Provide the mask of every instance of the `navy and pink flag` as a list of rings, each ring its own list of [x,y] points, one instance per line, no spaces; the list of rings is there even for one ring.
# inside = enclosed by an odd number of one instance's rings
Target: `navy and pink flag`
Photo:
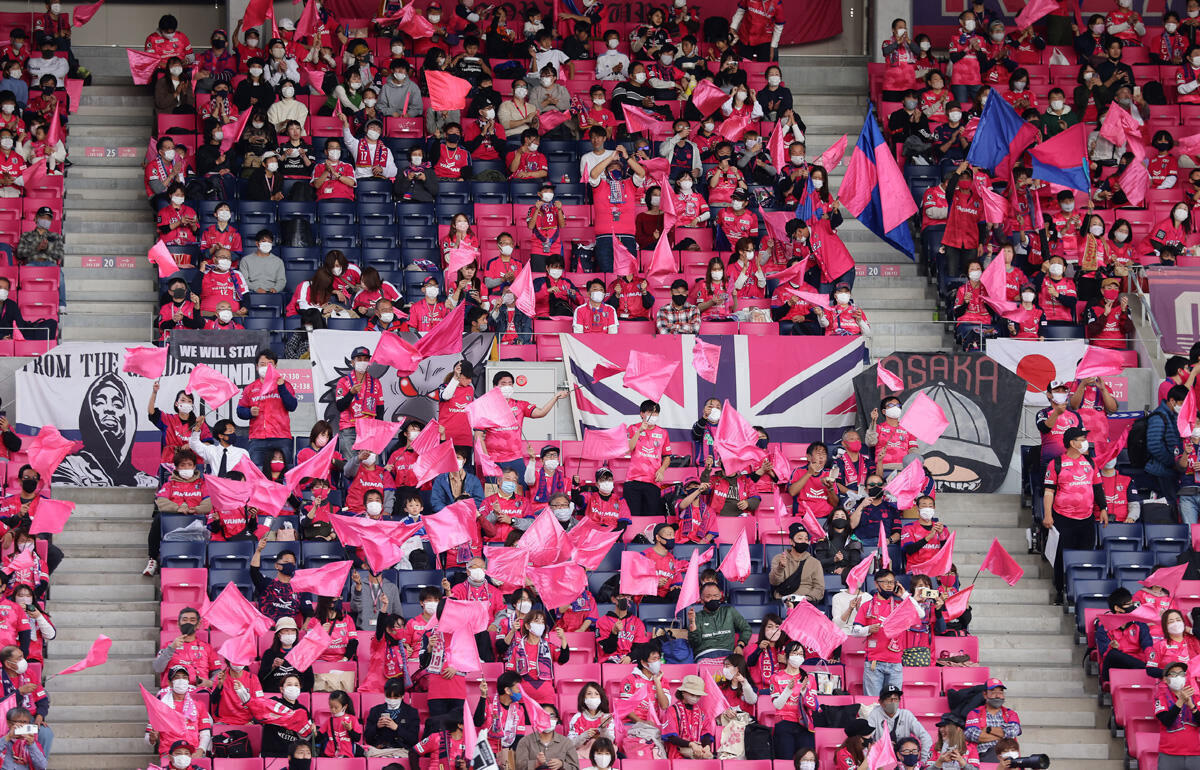
[[[919,211],[893,153],[880,129],[873,106],[870,106],[839,191],[839,200],[846,209],[870,230],[898,250],[912,258],[916,252],[907,220]]]
[[[1086,192],[1090,192],[1090,180],[1087,150],[1087,141],[1090,129],[1090,124],[1080,123],[1037,145],[1030,150],[1032,161],[1032,177],[1073,189]]]
[[[1024,150],[1039,139],[1039,132],[1034,126],[1021,119],[1011,105],[1003,99],[987,99],[966,159],[971,165],[986,168],[999,178],[1009,178],[1011,170]]]

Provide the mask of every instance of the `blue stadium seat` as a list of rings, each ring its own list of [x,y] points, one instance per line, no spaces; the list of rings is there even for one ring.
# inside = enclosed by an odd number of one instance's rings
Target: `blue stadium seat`
[[[396,244],[395,227],[391,225],[359,225],[359,235],[363,246],[371,248],[394,248]]]
[[[431,203],[402,203],[397,206],[397,220],[400,227],[412,226],[423,227],[432,227],[436,220],[436,207]]]
[[[1187,548],[1187,544],[1182,542],[1168,541],[1158,541],[1151,544],[1151,554],[1156,565],[1174,565],[1178,556]]]
[[[317,203],[306,201],[301,202],[295,201],[281,201],[277,204],[278,210],[278,218],[282,220],[300,218],[306,218],[311,222],[315,222],[317,214]]]
[[[179,514],[161,513],[160,518],[161,534],[164,536],[174,530],[184,528],[197,521],[204,523],[206,517],[202,515]]]
[[[364,226],[394,226],[397,220],[395,205],[389,201],[378,203],[366,202],[359,200],[357,210],[358,222]]]
[[[1188,542],[1190,537],[1188,524],[1152,524],[1146,523],[1144,527],[1144,537],[1148,546],[1152,546],[1157,543],[1171,542],[1184,544]]]
[[[356,204],[352,201],[338,201],[328,200],[317,203],[317,211],[318,221],[323,225],[354,225],[357,220],[357,211]]]
[[[742,583],[731,582],[727,583],[727,592],[733,605],[740,609],[746,605],[764,605],[772,602],[771,588],[767,574],[752,571]]]
[[[587,202],[585,193],[586,185],[582,183],[574,182],[570,183],[557,183],[555,190],[555,197],[565,205],[581,205]]]
[[[277,222],[276,203],[272,201],[247,201],[240,202],[239,209],[239,226],[252,225],[274,229]]]
[[[620,569],[621,555],[625,549],[619,540],[609,550],[601,562],[597,565],[596,570],[603,571],[611,571]]]
[[[318,567],[328,563],[346,559],[345,547],[336,541],[310,541],[300,542],[300,557],[303,568]]]
[[[365,245],[362,249],[362,262],[364,266],[374,266],[378,270],[392,270],[401,269],[398,250],[394,247],[377,248]]]
[[[1128,523],[1122,523],[1110,522],[1107,526],[1099,527],[1098,530],[1100,535],[1099,539],[1101,543],[1113,540],[1130,541],[1140,548],[1143,541],[1144,530],[1142,522]]]
[[[605,582],[615,576],[619,576],[619,562],[617,567],[612,569],[599,569],[588,572],[588,583],[589,589],[594,596],[600,591]]]
[[[334,249],[347,250],[358,246],[358,226],[354,224],[326,224],[322,223],[319,227],[319,236],[322,247],[327,250]]]
[[[254,590],[249,570],[239,570],[209,569],[208,574],[208,591],[210,599],[215,599],[225,588],[227,584],[232,582],[248,600],[253,600]]]
[[[287,282],[287,287],[286,291],[289,299],[300,284],[311,279],[314,271],[308,268],[302,269],[295,269],[285,268],[285,274]]]
[[[1073,603],[1077,604],[1080,599],[1098,599],[1106,601],[1108,596],[1117,588],[1117,581],[1113,579],[1081,579],[1075,581],[1068,595]]]
[[[439,200],[435,206],[437,225],[450,225],[453,217],[461,213],[466,214],[469,221],[474,222],[475,218],[474,215],[473,204],[462,204],[455,201],[445,201],[441,200],[439,195]]]
[[[324,259],[325,253],[320,248],[315,246],[307,247],[294,247],[282,246],[279,252],[280,257],[288,268],[296,267],[298,263],[304,262],[306,263],[310,262],[319,264]]]
[[[327,318],[326,322],[329,329],[334,330],[360,331],[364,329],[366,323],[366,319],[358,318]]]
[[[420,589],[427,587],[440,587],[445,573],[440,570],[409,570],[403,572],[403,579],[400,589],[401,599],[405,604],[417,605]]]
[[[363,178],[358,180],[356,186],[356,199],[361,203],[365,202],[377,204],[390,203],[392,199],[392,191],[393,183],[386,179]]]
[[[540,188],[542,183],[540,180],[535,181],[515,180],[510,182],[510,195],[513,203],[522,204],[532,204],[537,201]]]
[[[240,322],[246,330],[251,330],[274,331],[282,328],[277,313],[268,317],[257,315],[250,315],[241,319]]]
[[[1108,554],[1109,574],[1121,583],[1136,575],[1140,575],[1138,579],[1154,569],[1155,565],[1150,554],[1145,552],[1113,551]]]
[[[237,540],[239,541],[213,542],[209,544],[208,553],[208,565],[210,569],[249,569],[249,564],[255,549],[255,542],[251,540]]]
[[[250,293],[243,296],[243,304],[247,307],[252,309],[257,308],[262,308],[274,310],[277,314],[282,312],[286,300],[283,294],[264,294]]]
[[[452,202],[464,207],[472,201],[471,183],[464,181],[448,181],[444,180],[439,183],[438,194],[438,202]]]
[[[503,204],[510,203],[509,182],[488,182],[472,181],[471,185],[474,202],[488,204]]]
[[[201,568],[206,566],[205,558],[207,543],[194,541],[184,541],[180,542],[168,541],[161,543],[159,562],[162,567],[170,568],[174,567],[195,568]]]

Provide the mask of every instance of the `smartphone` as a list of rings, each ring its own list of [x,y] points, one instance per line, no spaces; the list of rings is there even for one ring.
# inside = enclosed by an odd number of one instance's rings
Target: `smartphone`
[[[31,724],[26,724],[15,726],[14,731],[14,735],[34,735],[38,734],[38,726],[35,724],[29,723]]]

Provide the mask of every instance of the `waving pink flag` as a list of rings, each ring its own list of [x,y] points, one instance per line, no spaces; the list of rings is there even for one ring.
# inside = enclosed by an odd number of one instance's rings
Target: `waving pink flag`
[[[1165,589],[1170,596],[1175,596],[1182,581],[1187,568],[1186,563],[1170,567],[1161,567],[1141,581],[1142,586],[1159,586]]]
[[[621,535],[620,531],[610,531],[602,528],[591,519],[586,518],[567,532],[567,540],[572,559],[588,570],[596,570]]]
[[[402,426],[402,423],[380,420],[362,415],[355,424],[356,434],[352,449],[369,451],[381,456],[387,446],[391,443]]]
[[[614,265],[614,274],[621,276],[635,275],[638,271],[638,264],[637,259],[623,244],[619,238],[613,238]]]
[[[658,588],[657,571],[654,563],[642,554],[634,551],[624,551],[621,555],[621,561],[619,587],[620,593],[632,596],[657,595]]]
[[[891,613],[884,621],[880,630],[887,637],[893,639],[899,638],[903,635],[914,625],[920,622],[920,613],[913,601],[905,600],[893,608]]]
[[[1142,127],[1130,112],[1113,103],[1107,111],[1103,119],[1100,129],[1100,135],[1119,147],[1123,145],[1129,145],[1125,148],[1133,153],[1137,163],[1145,156],[1145,151],[1141,136]]]
[[[151,264],[156,265],[158,270],[159,278],[167,278],[179,271],[179,267],[170,251],[164,242],[158,239],[148,252],[148,258]]]
[[[235,584],[230,581],[215,600],[202,609],[202,617],[213,627],[227,634],[236,635],[249,631],[259,636],[272,630],[274,623],[245,598]]]
[[[592,380],[599,381],[611,376],[618,374],[624,374],[626,368],[608,365],[607,363],[598,363],[594,368],[592,372]]]
[[[416,347],[396,334],[381,331],[379,339],[372,354],[372,362],[395,368],[398,375],[407,375],[415,372],[421,361],[421,356]]]
[[[529,550],[512,547],[504,547],[488,545],[484,550],[484,554],[488,562],[488,575],[500,583],[503,589],[508,590],[524,586],[529,562]]]
[[[34,569],[37,564],[34,551],[30,550],[28,551],[20,551],[10,560],[4,565],[3,570],[5,573],[10,574],[20,571]]]
[[[222,644],[217,652],[223,658],[233,665],[251,665],[257,657],[257,635],[252,631],[247,631],[240,634],[231,636]]]
[[[324,80],[325,71],[317,67],[305,65],[300,65],[301,85],[307,85],[315,94],[324,94],[322,88]]]
[[[705,720],[707,724],[715,724],[715,719],[729,709],[730,705],[720,688],[715,682],[710,672],[712,668],[704,665],[701,669],[701,675],[704,681],[704,688],[705,694],[700,700],[701,709],[705,714]],[[711,727],[705,731],[719,732],[715,727]]]
[[[459,600],[447,598],[443,606],[442,613],[439,619],[439,625],[446,629],[461,630],[473,634],[485,631],[491,619],[488,606],[485,602],[477,600]]]
[[[765,453],[757,447],[758,433],[726,399],[721,410],[721,417],[714,435],[714,445],[726,472],[731,473],[757,468],[765,458]]]
[[[721,352],[721,346],[714,344],[706,343],[697,337],[693,344],[693,366],[698,376],[705,380],[715,384],[717,375]]]
[[[465,311],[467,303],[461,301],[444,319],[436,324],[432,329],[421,336],[415,346],[422,358],[428,358],[444,355],[461,355],[463,342]]]
[[[867,763],[869,770],[893,770],[900,764],[896,755],[892,740],[876,740],[868,750]]]
[[[492,428],[515,428],[518,424],[512,407],[499,388],[492,388],[483,396],[472,401],[465,409],[472,430],[484,430]]]
[[[96,2],[75,7],[72,16],[72,27],[78,28],[83,26],[94,17],[94,16],[103,5],[106,0],[97,0]]]
[[[1075,378],[1080,379],[1097,376],[1101,377],[1119,375],[1124,371],[1125,357],[1121,351],[1112,350],[1092,345],[1088,345],[1082,358],[1075,371]]]
[[[716,131],[718,134],[731,142],[739,142],[750,127],[752,122],[749,115],[731,115],[720,123],[717,127]]]
[[[818,164],[825,168],[827,172],[831,173],[839,166],[847,147],[848,136],[845,134],[818,157]]]
[[[984,221],[991,224],[1002,224],[1008,216],[1008,202],[1005,197],[995,192],[987,185],[980,184],[975,187],[982,203]]]
[[[625,425],[618,425],[608,429],[597,429],[584,427],[584,434],[582,455],[591,460],[602,461],[624,456],[629,453],[629,441],[628,430]]]
[[[827,537],[827,534],[807,502],[803,501],[799,501],[799,507],[801,511],[801,523],[809,535],[810,541],[814,543]]]
[[[240,481],[233,479],[220,477],[214,474],[205,474],[203,478],[203,485],[205,493],[210,497],[214,511],[234,511],[244,506],[249,499],[252,492],[252,483],[247,481]]]
[[[161,59],[159,55],[134,49],[126,49],[129,68],[135,85],[148,85]]]
[[[893,495],[896,499],[897,506],[901,511],[911,507],[916,498],[924,487],[926,480],[924,468],[920,459],[914,459],[902,470],[891,478],[885,485],[885,491]]]
[[[455,248],[449,250],[446,254],[446,261],[445,273],[452,274],[457,272],[466,266],[475,263],[478,258],[479,252],[472,248]]]
[[[71,665],[59,672],[56,676],[60,676],[74,673],[106,663],[112,642],[111,638],[101,633],[92,644],[83,660]]]
[[[472,768],[477,752],[478,736],[474,722],[474,714],[471,708],[468,700],[464,699],[462,710],[464,756],[467,761],[467,766]]]
[[[816,651],[823,658],[828,658],[834,650],[844,642],[848,636],[835,626],[831,619],[804,598],[790,610],[780,629],[792,639],[801,642],[809,649]]]
[[[332,461],[337,449],[337,441],[331,439],[323,448],[314,455],[301,462],[285,473],[286,483],[289,489],[293,491],[298,488],[305,478],[309,478],[329,480]]]
[[[473,541],[478,530],[476,505],[472,499],[458,501],[444,508],[436,514],[429,514],[422,517],[430,542],[435,552],[442,552]]]
[[[923,563],[915,565],[909,564],[908,568],[909,574],[923,574],[934,578],[950,574],[952,570],[956,532],[952,531],[946,541],[935,555]]]
[[[666,356],[635,350],[630,353],[623,379],[623,385],[656,402],[660,400],[680,364],[679,359],[671,359]]]
[[[772,165],[781,173],[787,168],[789,160],[789,155],[788,144],[784,137],[788,130],[780,123],[776,123],[771,135],[768,146]]]
[[[793,467],[784,452],[781,444],[775,443],[768,444],[767,454],[777,478],[784,479],[791,479],[793,472]]]
[[[1197,419],[1197,407],[1196,390],[1193,388],[1188,390],[1187,395],[1176,417],[1177,423],[1177,428],[1181,436],[1188,439],[1194,431]]]
[[[467,633],[452,632],[448,634],[445,660],[446,664],[457,671],[468,672],[482,671],[483,663],[479,657],[474,635]]]
[[[772,273],[766,276],[770,280],[777,280],[782,288],[783,283],[784,284],[794,281],[811,289],[812,288],[803,283],[803,276],[807,269],[809,258],[806,257],[776,273]],[[823,297],[820,307],[824,307],[828,306],[828,297]],[[770,223],[770,218],[766,220]],[[767,212],[770,214],[775,212]]]
[[[182,710],[175,710],[150,693],[144,686],[139,683],[139,688],[148,716],[148,721],[151,728],[158,732],[173,736],[184,737],[187,733],[187,727]]]
[[[551,718],[549,715],[536,700],[527,693],[523,693],[522,703],[526,704],[531,727],[538,732],[545,732],[551,730]]]
[[[566,607],[581,596],[588,585],[587,574],[582,565],[568,561],[531,568],[529,575],[535,589],[547,608],[555,609]]]
[[[417,486],[420,487],[443,473],[452,473],[458,470],[456,454],[453,443],[449,441],[443,441],[433,449],[419,454],[412,467],[413,472],[417,477]]]
[[[54,425],[45,425],[39,431],[37,435],[25,442],[25,450],[30,466],[39,473],[44,483],[48,484],[53,472],[62,462],[67,455],[83,447],[81,442],[67,440]]]
[[[384,538],[369,537],[363,540],[362,548],[368,563],[373,571],[378,573],[393,567],[404,558],[403,543],[415,535],[422,526],[421,520],[411,524],[395,521],[380,521]]]
[[[125,348],[122,371],[136,374],[151,379],[156,379],[162,376],[165,371],[169,351],[168,347],[140,347]]]
[[[247,501],[247,506],[256,509],[259,514],[273,516],[282,512],[292,491],[285,485],[267,481],[253,483],[251,495]]]
[[[502,468],[492,460],[485,447],[483,441],[479,439],[475,439],[473,443],[474,447],[473,459],[480,474],[484,476],[498,476],[502,475]]]
[[[222,152],[229,152],[241,138],[248,123],[251,115],[253,111],[248,109],[243,112],[229,128],[229,130],[223,130],[223,136],[220,147]]]
[[[296,23],[294,40],[298,42],[313,35],[317,30],[320,23],[320,19],[317,7],[318,2],[306,2],[303,9],[300,17]]]
[[[425,70],[426,80],[429,87],[429,107],[436,111],[456,111],[464,109],[467,105],[467,97],[472,87],[469,81],[446,72],[441,71]]]
[[[213,368],[205,364],[196,364],[191,373],[185,390],[201,397],[214,409],[221,407],[239,392],[239,388],[230,379]]]
[[[706,79],[698,82],[691,95],[692,102],[700,113],[705,116],[712,114],[730,97],[710,80]]]
[[[909,402],[900,420],[900,425],[917,438],[927,444],[934,444],[941,436],[949,426],[949,422],[940,406],[923,392],[918,392],[915,398]]]
[[[668,277],[678,272],[678,267],[670,244],[668,231],[664,231],[657,242],[645,271],[647,277],[651,279]]]
[[[946,597],[943,608],[942,614],[948,620],[954,619],[962,615],[970,605],[970,598],[975,586],[971,585]]]
[[[415,439],[410,442],[409,448],[418,453],[422,453],[434,449],[441,441],[441,427],[437,420],[435,419],[429,421],[421,430]]]
[[[748,576],[751,569],[751,559],[746,530],[741,529],[730,550],[719,566],[719,571],[729,580],[735,582],[743,582]]]
[[[877,366],[877,384],[893,392],[901,392],[905,388],[902,380],[883,366],[881,361]]]
[[[341,596],[353,564],[353,560],[345,560],[328,564],[320,567],[297,570],[289,584],[293,592],[307,592],[322,596],[337,597]]]
[[[701,549],[696,549],[691,553],[688,566],[683,579],[675,608],[676,615],[689,606],[700,602],[700,593],[699,578]]]
[[[625,104],[623,108],[624,120],[630,133],[636,133],[645,132],[649,138],[656,141],[669,138],[673,133],[673,127],[672,122],[659,119],[657,115],[650,113],[644,109],[630,104]]]
[[[28,530],[29,534],[57,534],[62,532],[65,525],[75,509],[75,502],[43,498],[39,502]]]
[[[877,539],[879,546],[880,561],[881,567],[886,569],[891,567],[891,557],[887,545],[889,541],[888,535],[882,520],[879,522]]]
[[[864,582],[867,575],[871,570],[874,556],[873,555],[865,555],[859,563],[848,572],[847,579],[847,585],[850,590],[857,590]],[[886,547],[881,544],[881,549]]]
[[[1004,580],[1011,586],[1015,585],[1025,573],[1022,569],[995,537],[979,569],[988,571]]]
[[[557,561],[565,543],[565,533],[548,506],[537,515],[532,523],[516,543],[517,548],[528,551],[530,555],[530,565],[535,567],[548,565]]]
[[[1139,206],[1145,201],[1147,193],[1150,187],[1150,177],[1147,167],[1140,161],[1136,160],[1130,163],[1118,178],[1120,189],[1124,192],[1129,206]]]
[[[424,16],[416,14],[416,4],[409,4],[399,12],[388,17],[377,18],[373,21],[379,26],[389,26],[395,23],[399,29],[407,33],[414,39],[428,38],[433,36],[435,28]]]
[[[306,627],[305,633],[285,657],[285,660],[301,672],[308,670],[313,664],[328,648],[333,641],[322,625]]]

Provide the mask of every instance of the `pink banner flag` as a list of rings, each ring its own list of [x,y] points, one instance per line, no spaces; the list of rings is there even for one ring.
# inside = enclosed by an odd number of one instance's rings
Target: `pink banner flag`
[[[908,568],[909,574],[923,574],[935,578],[952,573],[953,558],[956,532],[952,531],[946,541],[935,555],[926,561],[916,565],[909,563]]]
[[[43,183],[48,177],[47,170],[47,158],[43,157],[36,160],[20,172],[17,176],[24,184],[27,188]]]
[[[253,112],[252,110],[247,109],[237,118],[227,131],[223,129],[221,144],[221,152],[229,152],[241,138]]]
[[[693,343],[693,366],[698,376],[705,380],[715,384],[716,380],[721,353],[721,346],[714,344],[707,343],[696,337]]]
[[[617,425],[608,429],[597,429],[584,427],[584,434],[582,456],[594,461],[602,461],[624,456],[629,453],[629,443],[628,428],[624,425]]]
[[[770,443],[767,452],[772,469],[775,473],[776,477],[780,479],[790,479],[793,474],[793,467],[784,452],[782,445],[777,443]]]
[[[980,184],[975,187],[982,203],[984,221],[991,224],[1003,224],[1008,216],[1008,203],[1005,197],[993,191],[988,185]]]
[[[719,566],[719,571],[729,580],[735,582],[742,582],[749,576],[751,568],[751,560],[746,529],[741,529],[730,550]]]
[[[891,557],[888,549],[889,537],[882,519],[878,526],[877,540],[879,545],[879,554],[881,567],[886,569],[891,567]]]
[[[465,499],[447,506],[435,514],[429,514],[422,517],[430,543],[435,551],[439,553],[473,541],[478,530],[476,505],[472,499]]]
[[[588,586],[587,573],[581,565],[569,561],[531,568],[529,575],[536,591],[546,607],[555,610],[568,606],[582,595]]]
[[[670,162],[667,158],[656,156],[641,162],[648,178],[664,185],[664,203],[663,207],[665,212],[667,210],[666,201],[666,189],[670,186],[669,182]]]
[[[1088,345],[1082,358],[1076,369],[1075,374],[1075,379],[1120,375],[1124,370],[1125,357],[1122,351],[1108,349],[1092,345]]]
[[[785,135],[789,129],[785,128],[781,123],[776,123],[773,130],[770,138],[768,147],[772,164],[781,174],[788,167],[789,157],[789,153],[788,144],[785,139]]]
[[[778,272],[767,275],[768,280],[778,280],[781,289],[785,283],[786,284],[794,282],[803,286],[810,291],[812,288],[803,283],[803,276],[807,269],[809,258],[806,258],[800,260]],[[822,297],[821,307],[828,307],[828,297]]]
[[[550,131],[571,119],[572,115],[568,112],[556,110],[548,110],[538,115],[538,128],[542,134]]]
[[[303,635],[293,648],[285,655],[285,660],[301,672],[307,671],[332,643],[332,639],[323,626],[319,625],[307,626]]]
[[[464,267],[468,265],[476,263],[479,255],[478,251],[472,248],[455,248],[449,250],[446,254],[446,266],[445,271],[447,275],[456,273]]]
[[[567,542],[574,560],[588,570],[596,570],[621,535],[619,531],[609,531],[601,527],[592,520],[586,518],[567,532]]]
[[[833,651],[843,643],[847,637],[823,612],[803,598],[797,605],[790,610],[780,629],[792,639],[801,642],[807,648],[816,652],[823,658],[829,658]]]
[[[148,258],[151,264],[154,264],[158,270],[159,278],[166,278],[178,272],[179,268],[173,256],[166,245],[159,239],[151,248],[148,253]]]
[[[655,563],[640,553],[631,551],[624,551],[621,555],[621,561],[619,587],[619,593],[634,596],[655,595],[658,591],[658,580]]]
[[[271,631],[274,623],[245,598],[235,584],[230,581],[215,600],[202,609],[202,616],[210,626],[230,635],[235,635],[250,631],[260,636]]]
[[[435,26],[422,15],[415,12],[415,4],[410,3],[400,14],[398,28],[414,39],[431,38],[435,32]]]
[[[302,85],[307,85],[315,94],[324,94],[322,88],[326,72],[319,67],[302,65],[300,67],[301,73]]]
[[[951,620],[959,617],[968,609],[974,586],[970,585],[946,597],[942,613],[947,620]]]
[[[994,539],[980,568],[1002,578],[1011,586],[1015,585],[1023,575],[1023,570],[1000,543],[998,539]]]
[[[54,471],[67,455],[82,448],[82,442],[67,440],[54,425],[44,425],[35,437],[26,441],[24,447],[28,462],[41,476],[42,483],[48,485]]]
[[[700,593],[699,578],[701,549],[696,549],[691,552],[688,565],[680,589],[675,608],[675,614],[679,613],[689,606],[700,602]]]
[[[150,693],[143,685],[139,684],[139,688],[148,716],[148,721],[151,728],[160,733],[181,738],[187,734],[187,728],[184,716],[181,710],[175,710]]]
[[[136,374],[151,379],[156,379],[162,376],[165,371],[169,351],[169,347],[138,347],[124,348],[122,371]]]
[[[251,495],[247,501],[247,507],[255,509],[259,515],[272,516],[279,514],[285,507],[291,492],[287,485],[266,481],[253,483]]]
[[[429,106],[436,111],[458,111],[464,109],[467,105],[467,96],[472,87],[470,81],[442,71],[426,70],[425,74],[427,83],[429,87]]]
[[[341,596],[353,564],[353,560],[345,560],[328,564],[320,567],[297,570],[289,584],[293,592],[307,592],[322,596],[337,597]]]
[[[629,276],[637,274],[638,270],[638,263],[637,259],[623,244],[619,238],[613,239],[614,269],[615,274],[622,276]]]
[[[921,441],[930,445],[935,444],[950,424],[941,407],[923,392],[918,392],[914,398],[910,400],[900,420],[900,425]]]
[[[1174,152],[1179,155],[1187,155],[1200,153],[1200,133],[1178,139],[1173,149]]]
[[[598,363],[594,368],[592,372],[592,377],[594,381],[599,381],[618,374],[624,374],[626,368],[613,366],[606,363]]]
[[[69,675],[93,667],[101,665],[107,662],[112,639],[106,635],[100,634],[90,647],[83,660],[71,665],[59,672],[56,676]]]
[[[645,273],[649,279],[663,279],[673,275],[679,270],[670,244],[668,231],[664,231],[657,242],[655,247],[651,254],[650,262],[646,267]]]
[[[434,449],[420,453],[412,467],[412,471],[417,477],[417,486],[421,487],[441,474],[454,472],[458,470],[457,459],[454,446],[451,441],[442,441]]]
[[[814,543],[827,537],[827,534],[807,502],[803,501],[799,501],[799,508],[801,512],[801,523],[810,537],[810,541]]]
[[[526,574],[529,564],[529,550],[510,547],[489,546],[485,547],[484,553],[488,561],[487,572],[489,576],[501,584],[502,589],[509,590],[524,586],[526,581]]]
[[[356,434],[352,449],[369,451],[381,456],[402,426],[402,423],[379,420],[369,417],[361,416],[355,424]]]
[[[129,68],[133,80],[136,85],[148,85],[161,59],[159,55],[133,49],[126,49]]]
[[[756,469],[765,458],[765,453],[757,447],[758,433],[726,399],[721,410],[721,417],[714,435],[714,446],[721,460],[725,471],[732,474],[746,470]]]
[[[462,711],[464,755],[468,767],[472,767],[477,753],[478,736],[474,722],[474,715],[468,700],[464,698]]]
[[[516,547],[528,551],[530,555],[530,565],[534,567],[547,565],[559,561],[561,552],[567,544],[564,531],[555,518],[549,507],[545,507],[535,518],[533,522],[516,543]]]
[[[920,622],[921,618],[919,610],[912,600],[906,599],[893,608],[890,615],[885,619],[880,630],[885,636],[891,639],[901,638],[913,626]]]
[[[446,664],[457,671],[468,672],[482,671],[483,663],[479,657],[474,636],[470,634],[451,632],[448,638],[446,653]]]
[[[532,319],[536,311],[536,300],[533,285],[531,261],[527,261],[514,278],[510,288],[515,298],[515,305],[518,310]]]
[[[471,634],[480,633],[486,629],[491,619],[487,603],[479,600],[466,600],[446,599],[439,620],[439,625],[446,629],[466,631]]]
[[[630,133],[645,133],[652,140],[658,141],[669,138],[673,133],[673,127],[672,122],[659,119],[657,115],[651,113],[640,107],[629,104],[625,104],[623,108],[624,120]]]
[[[28,530],[29,534],[58,534],[62,532],[65,525],[75,509],[75,503],[70,501],[42,498],[38,504]]]
[[[1182,438],[1190,438],[1194,431],[1197,418],[1197,403],[1196,390],[1194,387],[1188,390],[1187,395],[1176,416],[1177,428]]]
[[[415,439],[410,442],[409,448],[417,454],[433,450],[441,441],[441,427],[437,420],[435,419],[429,421],[421,430]]]
[[[252,491],[252,483],[247,481],[241,481],[229,478],[223,478],[213,474],[206,474],[203,478],[204,491],[210,497],[214,511],[234,511],[243,507],[249,499]]]
[[[499,476],[503,473],[499,465],[495,463],[487,452],[482,440],[476,438],[473,443],[474,447],[474,460],[480,474],[484,476]]]
[[[1130,112],[1113,103],[1105,114],[1100,129],[1100,135],[1119,147],[1127,144],[1126,149],[1134,153],[1136,163],[1146,156],[1141,136],[1141,126]]]
[[[505,429],[516,428],[518,424],[512,408],[499,388],[492,388],[481,397],[476,399],[466,407],[466,411],[469,423],[473,430],[484,430],[492,428],[501,428]]]
[[[185,391],[202,397],[212,409],[220,408],[239,392],[239,388],[230,379],[213,368],[205,364],[196,364],[191,373]]]
[[[885,485],[885,491],[891,494],[896,500],[897,507],[901,510],[909,509],[926,484],[926,478],[921,459],[914,459],[902,470],[893,476]]]
[[[237,635],[231,636],[223,642],[217,652],[223,658],[233,665],[251,665],[257,657],[257,635],[252,631],[247,631]]]
[[[712,668],[704,665],[701,669],[701,675],[704,682],[705,695],[701,697],[700,706],[705,715],[706,723],[711,725],[715,723],[716,718],[723,714],[730,706],[720,687],[716,684],[710,672]],[[717,732],[717,728],[711,727],[712,732]]]
[[[852,591],[858,590],[863,584],[867,575],[871,570],[873,562],[873,555],[864,556],[857,565],[850,570],[847,576],[847,587]],[[886,548],[886,545],[881,545],[881,549]]]
[[[1004,259],[996,254],[988,263],[984,270],[980,281],[987,297],[993,300],[1005,300],[1007,280]]]
[[[84,26],[89,21],[93,18],[98,11],[104,4],[105,0],[97,0],[96,2],[75,7],[72,16],[72,27],[77,28]]]
[[[670,382],[680,364],[679,360],[656,354],[636,350],[632,350],[623,377],[623,385],[637,392],[646,398],[656,402],[660,401]]]
[[[730,141],[735,143],[741,140],[744,135],[749,128],[752,122],[749,115],[731,115],[720,123],[717,127],[716,132],[721,136]]]
[[[1141,581],[1142,586],[1159,586],[1165,589],[1169,595],[1175,596],[1187,568],[1186,563],[1170,567],[1161,567]]]
[[[461,356],[463,340],[466,302],[460,302],[444,319],[435,325],[432,329],[421,336],[415,346],[422,358],[431,358],[437,356],[450,355]]]
[[[887,740],[878,740],[873,742],[868,752],[867,759],[868,770],[895,770],[899,764],[891,738]]]
[[[395,368],[398,375],[402,376],[411,374],[416,371],[421,361],[421,356],[416,347],[396,334],[381,331],[379,339],[372,354],[372,362]]]
[[[538,732],[546,732],[551,730],[551,717],[533,697],[524,692],[522,687],[523,696],[522,701],[526,705],[531,727]]]
[[[846,150],[848,138],[846,134],[842,134],[844,135],[819,156],[818,160],[818,164],[825,168],[827,172],[832,173],[840,164]]]
[[[285,473],[286,484],[290,490],[295,491],[301,484],[305,478],[309,478],[329,480],[331,467],[333,458],[337,451],[337,441],[331,440],[321,450],[307,459],[301,462]]]
[[[709,79],[699,80],[692,93],[691,98],[693,103],[702,116],[712,115],[723,103],[729,99],[729,95],[724,92]]]
[[[877,384],[884,388],[897,393],[902,392],[904,388],[904,384],[900,377],[892,373],[882,365],[881,361],[877,366]]]
[[[37,563],[34,551],[31,550],[27,551],[20,551],[14,556],[4,565],[3,570],[5,573],[10,574],[20,571],[33,570],[37,565]]]
[[[1016,24],[1019,29],[1026,29],[1059,7],[1057,0],[1027,0],[1025,6],[1016,17]]]
[[[1135,160],[1128,165],[1118,178],[1120,190],[1125,193],[1128,206],[1141,206],[1145,200],[1147,193],[1150,188],[1150,176],[1147,168],[1141,161]]]

